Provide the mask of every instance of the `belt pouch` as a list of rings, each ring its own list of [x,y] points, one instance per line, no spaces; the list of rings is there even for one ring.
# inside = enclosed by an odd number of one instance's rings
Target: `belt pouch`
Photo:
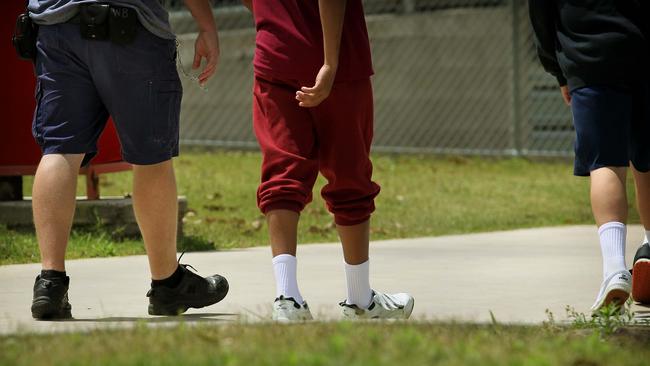
[[[109,37],[109,24],[108,19],[111,10],[109,4],[94,3],[92,4],[84,4],[80,6],[79,14],[80,16],[80,24],[81,36],[86,39],[97,40],[107,40]]]
[[[114,43],[123,45],[131,43],[134,39],[136,35],[138,22],[137,15],[134,9],[123,7],[113,7],[110,12],[109,19],[109,28],[110,38]]]
[[[27,60],[35,60],[37,52],[36,47],[38,28],[31,20],[28,11],[18,17],[16,23],[14,34],[12,38],[12,42],[16,51],[20,58]]]

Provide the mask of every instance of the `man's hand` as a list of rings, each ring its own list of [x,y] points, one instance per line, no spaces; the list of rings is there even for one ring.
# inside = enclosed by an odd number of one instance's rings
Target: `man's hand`
[[[301,90],[296,92],[296,98],[299,102],[299,106],[304,107],[315,107],[328,97],[333,86],[336,73],[336,68],[326,64],[321,67],[321,68],[316,77],[315,85],[311,87],[301,87]]]
[[[568,86],[565,85],[560,87],[560,92],[561,90],[562,97],[566,105],[569,106],[571,105],[571,96],[569,91]]]
[[[212,31],[200,31],[195,42],[195,51],[193,64],[192,68],[196,70],[200,67],[203,58],[206,58],[206,63],[201,73],[198,78],[201,85],[203,85],[213,76],[216,71],[220,53],[218,34],[216,30]]]
[[[201,85],[203,85],[212,77],[216,70],[217,65],[220,52],[217,28],[213,15],[211,6],[209,0],[184,0],[186,6],[190,11],[197,24],[200,31],[195,42],[195,54],[192,68],[196,70],[200,67],[202,59],[205,58],[207,61],[205,66],[198,78]]]

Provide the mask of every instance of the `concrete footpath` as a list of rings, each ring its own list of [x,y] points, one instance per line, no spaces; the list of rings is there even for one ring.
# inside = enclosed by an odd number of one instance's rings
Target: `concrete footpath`
[[[416,299],[412,319],[473,322],[490,322],[490,310],[500,323],[538,323],[548,319],[546,309],[552,311],[558,320],[566,319],[565,309],[567,305],[586,313],[594,300],[601,280],[601,262],[596,229],[592,226],[565,227],[519,230],[503,232],[398,240],[379,241],[371,243],[371,283],[374,288],[387,292],[410,292]],[[214,324],[242,321],[267,321],[270,316],[271,303],[275,295],[270,253],[268,246],[248,249],[214,252],[186,253],[181,262],[191,264],[203,275],[219,273],[227,277],[230,283],[230,293],[221,303],[202,309],[191,309],[182,317],[151,317],[147,315],[148,268],[146,256],[139,256],[69,261],[66,268],[71,278],[70,299],[75,320],[50,322],[31,320],[30,305],[34,278],[41,268],[39,264],[0,266],[0,333],[70,331],[131,326],[139,321],[163,325],[179,322]],[[336,244],[311,244],[300,246],[298,252],[299,279],[302,292],[317,319],[330,320],[341,318],[337,303],[345,298],[345,283],[340,246]],[[642,228],[633,225],[628,232],[627,256],[629,265],[642,237]],[[638,319],[650,318],[650,308],[634,305]]]

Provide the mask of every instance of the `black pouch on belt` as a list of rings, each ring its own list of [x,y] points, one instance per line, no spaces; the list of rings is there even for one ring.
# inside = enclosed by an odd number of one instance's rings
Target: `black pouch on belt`
[[[17,17],[14,33],[12,40],[13,45],[19,57],[26,60],[35,60],[37,52],[36,47],[38,29],[37,25],[33,23],[29,16],[29,12],[25,12]]]
[[[109,32],[111,41],[118,44],[128,44],[132,42],[136,36],[138,21],[136,12],[134,9],[123,7],[112,7],[109,18]]]
[[[109,37],[109,24],[108,20],[110,12],[110,7],[108,4],[95,3],[91,4],[81,4],[79,11],[79,16],[81,36],[86,39],[99,40],[107,40]]]

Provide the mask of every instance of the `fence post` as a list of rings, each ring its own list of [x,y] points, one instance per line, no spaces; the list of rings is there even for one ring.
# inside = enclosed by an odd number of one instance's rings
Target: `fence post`
[[[522,125],[521,98],[521,66],[520,43],[521,39],[520,34],[520,7],[519,0],[511,0],[512,28],[512,65],[513,69],[512,74],[512,108],[513,124],[511,133],[512,143],[514,150],[514,156],[522,156]]]

